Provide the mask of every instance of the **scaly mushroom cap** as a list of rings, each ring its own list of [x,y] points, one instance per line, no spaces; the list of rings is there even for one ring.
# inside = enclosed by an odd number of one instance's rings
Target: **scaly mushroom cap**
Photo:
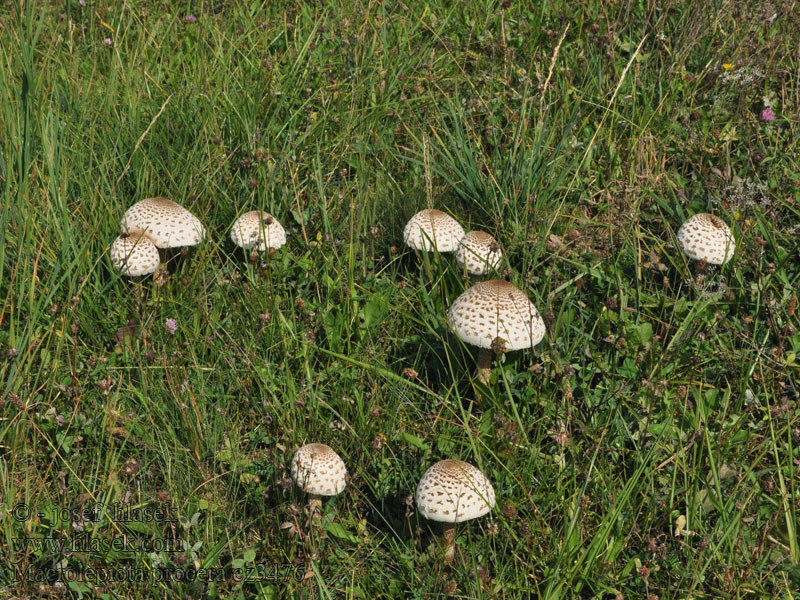
[[[156,271],[160,263],[160,256],[157,248],[147,236],[139,230],[119,235],[113,243],[109,251],[111,260],[115,268],[121,271],[124,275],[136,277],[152,273]]]
[[[269,213],[261,211],[251,211],[244,214],[235,221],[231,230],[231,239],[238,246],[247,250],[254,249],[258,252],[264,252],[268,249],[278,249],[286,244],[286,233],[281,224]]]
[[[677,238],[683,250],[690,258],[717,265],[725,264],[733,255],[735,248],[735,241],[727,224],[717,217],[706,213],[700,213],[689,218],[679,229],[677,233]]]
[[[499,267],[502,257],[502,251],[496,240],[488,233],[481,231],[469,231],[460,241],[456,253],[456,261],[462,269],[466,266],[468,273],[474,275],[482,275]]]
[[[447,321],[460,339],[479,348],[492,348],[496,338],[501,338],[503,342],[502,347],[508,351],[532,347],[541,341],[545,333],[545,324],[537,309],[524,293],[506,280],[492,280],[479,283],[465,290],[452,304],[447,313]]]
[[[197,245],[205,236],[205,228],[192,213],[178,204],[166,198],[156,197],[142,200],[131,206],[124,215],[121,224],[123,232],[136,230],[144,232],[158,248],[168,248]]]
[[[345,488],[347,471],[344,463],[337,453],[325,444],[308,444],[299,449],[293,459],[291,469],[292,478],[298,486],[305,492],[321,496],[330,496],[339,494]]]
[[[489,512],[495,506],[495,493],[491,483],[481,471],[469,463],[458,460],[443,460],[432,465],[425,473],[419,483],[416,493],[417,508],[424,517],[430,520],[456,523],[480,517]]]
[[[409,220],[404,229],[403,238],[405,243],[417,250],[431,251],[435,248],[439,253],[456,251],[459,242],[464,236],[464,230],[458,222],[446,213],[433,209],[426,209],[417,213]]]

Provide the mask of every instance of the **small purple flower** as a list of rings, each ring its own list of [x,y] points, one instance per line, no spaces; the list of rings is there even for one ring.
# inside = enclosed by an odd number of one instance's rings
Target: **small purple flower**
[[[775,121],[776,117],[771,107],[767,107],[762,111],[760,116],[761,120],[766,121]]]
[[[167,318],[165,322],[166,328],[170,335],[174,335],[178,328],[178,321],[173,318]]]
[[[113,44],[113,42],[111,38],[105,38],[102,43],[108,46],[112,46]]]
[[[82,6],[86,6],[86,4],[85,0],[79,0],[79,4]]]
[[[191,24],[195,23],[197,19],[193,14],[189,14],[183,18],[183,23],[186,24]]]

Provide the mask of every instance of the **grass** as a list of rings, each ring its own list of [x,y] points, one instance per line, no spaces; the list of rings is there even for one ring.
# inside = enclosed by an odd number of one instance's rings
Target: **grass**
[[[0,6],[0,272],[0,593],[1,597],[220,598],[794,598],[800,586],[798,455],[800,157],[796,145],[800,96],[797,6],[754,2],[404,3],[136,2],[14,2]],[[403,224],[428,205],[452,212],[465,226],[491,232],[505,248],[503,273],[532,299],[546,319],[549,332],[536,350],[515,352],[496,362],[489,387],[474,381],[475,355],[446,330],[447,305],[467,286],[451,256],[431,256],[428,272],[402,244]],[[183,203],[205,223],[209,239],[185,255],[171,255],[168,282],[129,281],[114,271],[106,252],[130,203],[159,194]],[[493,482],[499,500],[491,515],[459,528],[456,561],[443,567],[437,527],[418,516],[412,500],[417,481],[430,464],[448,457],[478,465]],[[327,442],[343,456],[351,478],[345,493],[325,503],[320,527],[307,527],[303,497],[287,478],[294,449],[308,442]],[[705,210],[730,223],[738,240],[733,262],[698,274],[676,245],[674,233],[686,217]],[[252,209],[268,210],[286,226],[290,243],[266,264],[253,263],[228,240],[234,218]],[[21,540],[94,540],[91,548],[21,547]],[[201,581],[176,581],[190,567],[216,569]],[[152,511],[127,520],[113,507]],[[102,504],[110,510],[88,519],[79,513]],[[251,568],[251,581],[234,578],[235,568]],[[768,102],[778,119],[759,120]],[[178,331],[170,336],[165,319],[178,319]],[[111,547],[127,534],[130,546]],[[142,581],[118,580],[142,572]]]

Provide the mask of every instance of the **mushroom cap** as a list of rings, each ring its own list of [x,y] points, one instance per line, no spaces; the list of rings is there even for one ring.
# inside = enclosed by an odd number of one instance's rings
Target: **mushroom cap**
[[[496,338],[502,338],[504,349],[510,351],[536,346],[545,335],[545,324],[537,309],[524,293],[506,280],[491,280],[479,283],[465,290],[451,305],[447,314],[448,323],[461,340],[481,348],[492,348]]]
[[[296,453],[292,461],[291,470],[292,477],[296,484],[305,492],[321,496],[331,496],[336,495],[343,491],[346,485],[346,466],[338,454],[325,444],[309,444],[300,448]]]
[[[485,232],[475,230],[467,233],[460,241],[456,253],[456,261],[462,269],[466,266],[468,273],[475,275],[482,275],[499,267],[503,254],[501,248],[493,236]]]
[[[425,472],[418,485],[416,492],[416,500],[417,508],[424,517],[430,520],[456,523],[480,517],[489,512],[495,506],[495,493],[490,481],[479,469],[464,461],[448,459],[435,463]]]
[[[192,213],[178,204],[166,198],[155,197],[141,200],[130,207],[125,213],[121,222],[123,232],[136,230],[144,232],[158,248],[168,248],[197,245],[205,236],[205,228]]]
[[[697,260],[702,260],[710,264],[720,265],[725,263],[732,258],[736,245],[730,229],[719,217],[706,213],[692,215],[677,231],[677,238],[684,252],[691,258]]]
[[[113,242],[109,252],[111,260],[115,268],[121,271],[124,275],[136,277],[152,273],[156,271],[160,263],[159,251],[150,238],[140,231],[132,231],[121,235]]]
[[[286,243],[286,232],[278,220],[268,213],[263,211],[252,211],[242,214],[234,223],[231,230],[231,239],[238,246],[248,250],[253,249],[258,252],[264,252],[268,249],[278,249]]]
[[[417,213],[409,220],[404,229],[403,236],[404,242],[414,249],[428,251],[435,249],[439,252],[452,252],[456,250],[459,242],[464,236],[464,231],[460,224],[451,216],[441,211],[433,209],[426,209]]]

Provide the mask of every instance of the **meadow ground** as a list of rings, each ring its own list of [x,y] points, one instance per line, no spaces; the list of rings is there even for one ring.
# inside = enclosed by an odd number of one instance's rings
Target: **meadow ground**
[[[12,0],[0,4],[0,584],[3,598],[661,598],[797,598],[800,585],[799,393],[800,167],[800,10],[796,2],[671,1],[483,2],[293,2]],[[447,331],[446,306],[468,285],[449,256],[433,257],[429,276],[401,241],[405,220],[429,203],[497,236],[506,251],[503,274],[527,293],[545,317],[548,333],[536,350],[508,353],[487,387],[476,382],[474,353]],[[114,271],[107,253],[125,209],[137,199],[160,195],[182,202],[205,223],[210,236],[186,255],[171,254],[168,281],[128,280]],[[455,563],[441,565],[440,527],[419,517],[412,499],[417,482],[430,463],[452,456],[477,464],[493,481],[498,500],[492,514],[459,528]],[[303,497],[287,478],[293,451],[309,441],[325,442],[342,454],[351,476],[346,492],[326,503],[320,525],[307,527]],[[731,225],[738,241],[734,260],[701,275],[676,246],[675,232],[687,215],[712,211]],[[290,242],[266,264],[252,263],[228,238],[235,217],[255,208],[267,209],[287,226]],[[193,581],[177,580],[191,568],[216,569]],[[251,579],[233,577],[237,568],[251,568]]]

